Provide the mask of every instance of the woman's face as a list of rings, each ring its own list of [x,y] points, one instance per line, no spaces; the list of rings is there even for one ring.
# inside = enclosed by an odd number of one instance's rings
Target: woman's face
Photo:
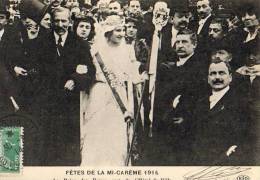
[[[51,17],[49,13],[46,13],[42,20],[41,20],[40,24],[44,27],[48,29],[50,29],[51,23]]]
[[[117,26],[113,31],[111,36],[110,38],[110,42],[114,44],[118,44],[121,43],[121,42],[125,35],[125,27],[123,26]]]
[[[87,39],[90,33],[91,29],[91,24],[87,22],[80,22],[77,27],[77,28],[76,32],[79,37],[85,40]]]

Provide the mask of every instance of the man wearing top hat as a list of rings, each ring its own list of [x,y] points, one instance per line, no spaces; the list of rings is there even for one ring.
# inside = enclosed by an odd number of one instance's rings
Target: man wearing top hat
[[[44,97],[45,95],[45,101],[43,101],[45,111],[46,131],[48,131],[46,145],[48,149],[46,161],[46,165],[79,165],[80,161],[79,142],[80,138],[79,129],[80,122],[79,121],[79,91],[84,90],[88,91],[95,76],[95,68],[92,62],[92,58],[86,46],[75,38],[68,29],[70,21],[70,11],[66,8],[55,8],[52,14],[52,32],[47,34],[42,41],[40,60],[43,64],[44,68],[45,90]]]

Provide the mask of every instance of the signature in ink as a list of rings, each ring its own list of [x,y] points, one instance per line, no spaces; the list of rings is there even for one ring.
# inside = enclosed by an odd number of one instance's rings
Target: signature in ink
[[[235,166],[227,167],[217,166],[215,167],[208,167],[188,173],[184,175],[184,180],[215,180],[226,177],[230,176],[246,171],[250,170],[251,168]]]

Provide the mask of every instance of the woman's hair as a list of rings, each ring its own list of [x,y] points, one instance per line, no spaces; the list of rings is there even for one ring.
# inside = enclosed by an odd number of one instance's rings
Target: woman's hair
[[[79,18],[75,17],[73,25],[73,32],[76,34],[78,26],[80,22],[86,22],[90,24],[91,26],[91,30],[89,35],[87,39],[89,41],[90,41],[94,38],[95,34],[95,27],[94,25],[95,21],[92,17],[88,16],[83,17]]]
[[[109,31],[108,31],[104,33],[105,38],[110,39],[113,33],[113,30]]]

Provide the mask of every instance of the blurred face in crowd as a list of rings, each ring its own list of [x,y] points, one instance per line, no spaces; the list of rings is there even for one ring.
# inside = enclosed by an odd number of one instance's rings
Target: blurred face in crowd
[[[109,42],[111,42],[113,44],[120,44],[123,39],[125,35],[125,27],[123,26],[117,26],[112,32],[112,34],[109,40]]]
[[[190,20],[191,14],[188,12],[175,12],[173,17],[172,18],[172,22],[175,28],[179,30],[181,30],[187,28]]]
[[[34,39],[38,36],[39,30],[39,26],[36,22],[29,18],[27,18],[25,24],[26,22],[26,27],[29,40],[30,39]]]
[[[84,40],[88,40],[87,39],[90,33],[91,29],[91,24],[87,22],[82,21],[78,24],[76,32],[78,36]]]
[[[227,51],[223,49],[215,51],[211,54],[211,59],[214,61],[218,60],[216,61],[230,62],[232,59],[232,54]]]
[[[0,30],[2,30],[7,23],[7,18],[6,14],[1,14],[0,12]]]
[[[134,22],[128,22],[126,25],[126,36],[128,37],[135,38],[137,33],[137,28]]]
[[[129,2],[129,12],[132,13],[140,12],[141,10],[140,2],[137,0],[133,0]]]
[[[44,28],[49,29],[50,29],[51,25],[51,17],[49,13],[46,13],[44,17],[43,18],[40,23]]]
[[[180,58],[184,58],[187,57],[193,53],[196,46],[191,40],[191,35],[187,34],[179,34],[178,36],[177,34],[176,41],[176,50],[177,54]]]
[[[224,34],[222,27],[220,23],[212,23],[211,25],[210,23],[209,30],[209,37],[212,39],[219,39],[223,38]]]
[[[63,0],[52,0],[49,2],[51,2],[53,7],[59,7],[61,5],[62,1]]]
[[[78,0],[67,0],[65,6],[66,7],[71,9],[71,8],[75,7],[79,7],[79,4]]]
[[[70,21],[70,14],[69,10],[62,10],[64,11],[56,12],[55,13],[53,17],[54,18],[53,21],[53,26],[54,30],[58,35],[62,35],[66,33],[68,30],[69,25]]]
[[[243,24],[244,22],[245,27],[249,27],[256,26],[259,24],[256,14],[252,12],[245,12],[247,13],[243,14],[242,18]]]
[[[219,62],[221,63],[211,63],[209,67],[208,80],[208,82],[211,87],[213,91],[219,91],[223,89],[228,86],[231,82],[232,80],[232,76],[227,66],[224,62]]]
[[[210,4],[209,0],[199,0],[197,3],[197,11],[200,18],[203,19],[207,17],[207,16],[211,14],[212,10],[211,6],[210,8]]]
[[[108,5],[109,14],[112,15],[117,15],[121,10],[121,4],[120,6],[119,2],[116,1],[111,3]]]
[[[153,13],[153,23],[156,24],[157,24],[161,26],[165,26],[168,21],[169,15],[169,11],[168,4],[165,2],[158,1],[160,2],[156,2],[154,6]]]

